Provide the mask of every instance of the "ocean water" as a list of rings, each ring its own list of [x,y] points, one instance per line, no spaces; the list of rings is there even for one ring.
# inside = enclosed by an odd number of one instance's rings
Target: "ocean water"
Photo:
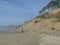
[[[0,27],[0,30],[10,30],[12,28],[8,27]]]
[[[10,30],[16,28],[16,26],[0,26],[0,30]]]

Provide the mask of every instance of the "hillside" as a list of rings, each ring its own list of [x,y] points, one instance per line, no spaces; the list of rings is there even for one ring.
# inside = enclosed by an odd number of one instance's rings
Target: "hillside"
[[[15,31],[19,31],[18,32],[22,30],[22,29],[27,32],[33,32],[39,34],[54,34],[54,35],[58,33],[59,33],[60,29],[60,17],[59,19],[60,12],[59,14],[60,10],[60,9],[57,9],[49,13],[44,15],[45,16],[47,16],[45,18],[37,17],[27,23],[26,23],[19,27],[17,27]],[[53,17],[51,16],[53,13]],[[57,16],[57,14],[58,14],[58,15]],[[50,18],[49,19],[49,17],[50,17]]]

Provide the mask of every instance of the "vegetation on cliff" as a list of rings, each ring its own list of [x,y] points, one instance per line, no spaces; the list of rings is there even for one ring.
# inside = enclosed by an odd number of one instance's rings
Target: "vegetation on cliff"
[[[43,18],[56,18],[54,17],[59,18],[60,18],[60,13],[56,14],[50,14],[50,12],[59,8],[60,8],[60,0],[51,0],[47,5],[43,7],[41,11],[39,11],[39,16],[36,17],[40,18],[38,17]],[[46,17],[46,15],[47,15],[47,16]]]

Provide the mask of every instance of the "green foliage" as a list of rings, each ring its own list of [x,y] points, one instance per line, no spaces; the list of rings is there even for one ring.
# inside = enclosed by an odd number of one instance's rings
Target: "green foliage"
[[[60,14],[56,16],[56,18],[60,18]]]
[[[49,13],[51,9],[51,11],[57,8],[59,8],[60,4],[60,0],[51,0],[47,5],[43,7],[41,11],[39,11],[39,15],[42,15],[38,17],[43,18],[58,18],[60,21],[60,13],[59,13],[55,15],[52,14],[48,17],[45,16],[45,14],[46,14],[50,15],[48,14]],[[48,13],[47,13],[46,9],[47,10],[48,9]]]
[[[36,16],[37,19],[41,18],[40,14],[39,16]]]
[[[45,18],[45,16],[43,14],[45,14],[47,11],[46,12],[47,8],[49,13],[50,11],[60,7],[60,0],[51,0],[47,5],[43,7],[41,11],[39,11],[39,15],[41,15],[42,13],[42,16],[40,17]]]
[[[44,13],[41,17],[41,18],[45,18],[45,17]]]
[[[60,14],[59,14],[55,17],[59,19],[57,20],[60,21]]]
[[[58,18],[57,22],[59,22],[60,20],[60,18]]]

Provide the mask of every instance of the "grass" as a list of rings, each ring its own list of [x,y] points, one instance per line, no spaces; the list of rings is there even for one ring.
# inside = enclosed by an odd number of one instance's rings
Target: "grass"
[[[59,21],[60,19],[60,12],[56,14],[48,14],[49,15],[51,16],[49,17],[44,16],[47,15],[47,14],[43,14],[36,17],[39,18],[43,18],[41,19],[52,18],[58,18]]]
[[[60,13],[56,14],[55,18],[58,18],[57,22],[58,21],[60,21]]]

